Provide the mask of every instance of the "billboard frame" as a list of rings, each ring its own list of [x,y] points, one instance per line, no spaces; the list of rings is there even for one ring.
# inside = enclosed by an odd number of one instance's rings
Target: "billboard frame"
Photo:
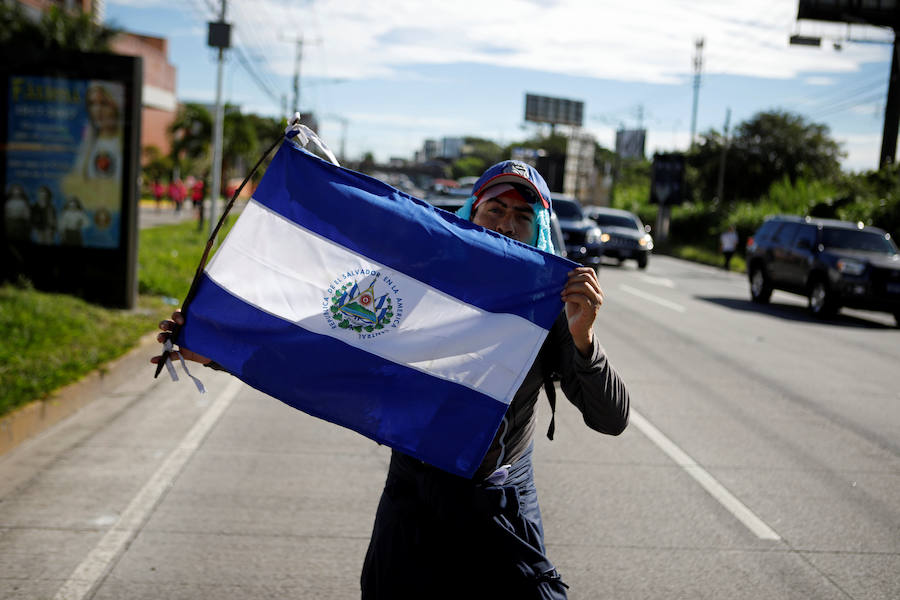
[[[13,56],[0,67],[0,112],[8,117],[0,120],[0,189],[4,205],[8,191],[9,129],[9,116],[11,107],[10,88],[13,77],[48,78],[73,81],[101,80],[121,84],[123,88],[121,182],[118,243],[115,248],[36,243],[9,239],[5,223],[5,215],[0,214],[4,226],[0,228],[0,278],[12,281],[24,276],[38,289],[74,294],[92,302],[108,306],[130,309],[135,307],[137,295],[138,204],[139,192],[138,188],[143,67],[141,58],[111,54],[62,52],[48,56]]]

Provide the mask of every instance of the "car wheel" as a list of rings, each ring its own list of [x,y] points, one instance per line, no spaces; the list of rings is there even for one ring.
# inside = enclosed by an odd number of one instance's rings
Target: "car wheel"
[[[808,306],[811,313],[816,317],[823,318],[832,315],[836,312],[837,308],[832,295],[826,283],[822,278],[817,278],[810,284],[808,296]]]
[[[753,302],[761,304],[768,304],[772,292],[772,288],[768,278],[762,268],[758,265],[754,265],[751,269],[749,277],[750,285],[751,298]]]
[[[637,260],[637,264],[639,269],[645,269],[648,265],[648,257],[646,256],[640,256]]]

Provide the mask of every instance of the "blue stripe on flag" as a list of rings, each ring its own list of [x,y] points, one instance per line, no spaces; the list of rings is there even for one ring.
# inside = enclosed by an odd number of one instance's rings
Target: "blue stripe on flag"
[[[483,458],[507,408],[505,404],[463,386],[442,380],[355,348],[333,338],[315,334],[245,303],[217,285],[204,274],[195,297],[189,306],[185,325],[179,334],[178,343],[200,354],[212,357],[230,372],[251,386],[311,415],[354,430],[370,438],[455,474],[470,478]]]
[[[460,300],[490,312],[516,314],[549,330],[562,307],[559,295],[568,273],[577,264],[551,254],[547,254],[493,232],[487,232],[471,223],[405,194],[378,180],[331,164],[285,142],[272,161],[253,196],[257,201],[296,223],[372,260],[398,270]]]

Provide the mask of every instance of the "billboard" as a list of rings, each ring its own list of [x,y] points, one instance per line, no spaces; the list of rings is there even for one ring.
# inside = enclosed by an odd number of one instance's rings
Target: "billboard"
[[[615,142],[615,152],[620,158],[629,159],[643,159],[645,155],[645,150],[646,130],[617,130]]]
[[[141,66],[139,58],[111,55],[74,53],[54,56],[52,61],[25,57],[0,67],[0,109],[7,115],[0,125],[0,139],[3,143],[0,167],[3,195],[2,227],[0,233],[4,279],[26,276],[38,288],[71,293],[111,306],[132,307],[135,299],[137,189],[137,164],[140,124]]]
[[[526,94],[524,119],[531,122],[570,125],[581,127],[583,123],[584,102],[580,101],[549,97],[531,94]]]
[[[900,9],[896,0],[798,0],[798,19],[829,21],[889,27],[900,28]]]
[[[7,235],[12,240],[47,246],[68,246],[117,249],[121,243],[122,205],[122,163],[124,155],[124,84],[116,81],[21,75],[12,75],[8,80],[8,100],[5,177],[7,196],[5,206]]]
[[[680,153],[672,153],[660,154],[654,154],[651,173],[650,203],[665,205],[681,204],[685,198],[684,176],[685,172],[685,156]]]

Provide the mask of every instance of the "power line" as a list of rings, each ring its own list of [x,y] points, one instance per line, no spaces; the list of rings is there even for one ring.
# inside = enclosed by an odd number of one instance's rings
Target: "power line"
[[[279,105],[279,94],[275,92],[270,82],[265,81],[261,73],[266,71],[259,68],[255,68],[250,62],[244,49],[242,46],[247,45],[243,35],[240,36],[244,44],[240,45],[233,45],[231,48],[238,63],[247,73],[263,93],[273,102],[276,107]],[[204,15],[208,18],[214,18],[218,10],[212,0],[203,0],[202,2],[213,15]],[[240,9],[236,2],[232,2],[232,9],[236,8]],[[194,5],[196,6],[202,0],[195,0]],[[235,34],[239,34],[239,30],[235,28]],[[202,15],[204,12],[201,7],[199,11]],[[267,61],[265,66],[269,67]]]
[[[825,112],[816,114],[814,118],[821,118],[849,110],[853,108],[867,104],[885,98],[886,91],[880,91],[876,93],[864,98],[841,105],[833,107]]]

